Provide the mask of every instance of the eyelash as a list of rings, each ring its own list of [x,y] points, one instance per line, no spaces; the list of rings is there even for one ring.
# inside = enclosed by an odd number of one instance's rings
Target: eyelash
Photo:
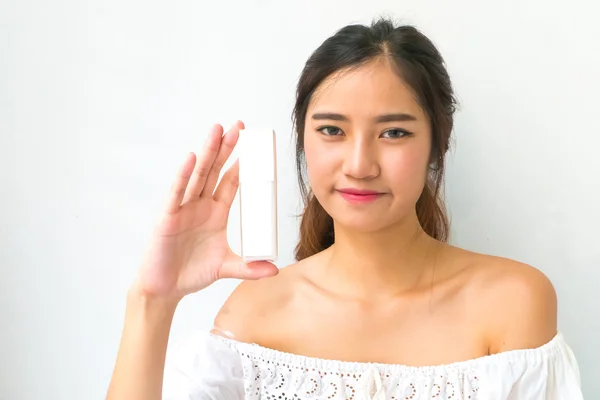
[[[405,137],[412,136],[413,134],[412,133],[402,129],[394,128],[393,129],[389,129],[384,132],[384,134],[388,133],[389,132],[397,132],[401,135],[396,137],[390,138],[393,139],[399,139]],[[340,135],[329,134],[325,133],[326,130],[331,129],[341,132],[341,129],[337,127],[333,126],[324,126],[317,128],[318,129],[316,130],[326,136],[338,136]]]

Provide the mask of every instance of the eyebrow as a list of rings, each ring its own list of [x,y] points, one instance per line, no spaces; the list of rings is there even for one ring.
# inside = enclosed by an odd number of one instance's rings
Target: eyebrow
[[[380,123],[393,122],[416,121],[417,119],[416,117],[410,114],[402,113],[395,113],[391,114],[387,114],[378,116],[375,118],[375,122]],[[316,113],[312,115],[312,120],[326,120],[345,121],[349,121],[348,117],[344,115],[336,113],[327,113]]]

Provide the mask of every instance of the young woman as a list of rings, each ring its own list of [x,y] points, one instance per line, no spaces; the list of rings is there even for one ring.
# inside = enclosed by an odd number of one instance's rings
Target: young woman
[[[440,192],[455,108],[453,89],[442,59],[433,44],[415,28],[380,20],[369,26],[349,25],[324,42],[309,58],[299,81],[294,116],[297,138],[298,173],[305,201],[295,264],[279,270],[268,262],[245,263],[229,248],[226,237],[227,216],[237,189],[238,166],[234,164],[218,183],[219,174],[236,143],[241,122],[225,133],[216,125],[198,157],[191,153],[182,166],[138,277],[129,292],[122,341],[107,399],[111,400],[346,399],[522,399],[581,400],[578,364],[557,327],[557,298],[551,282],[536,268],[511,260],[466,251],[447,244],[448,224]],[[168,337],[175,308],[185,295],[199,291],[221,278],[244,279],[216,317],[214,331],[192,338],[166,359]]]

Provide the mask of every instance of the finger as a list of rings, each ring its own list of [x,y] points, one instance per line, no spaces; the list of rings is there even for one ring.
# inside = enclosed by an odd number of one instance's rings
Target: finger
[[[224,264],[220,269],[218,278],[221,279],[226,278],[250,280],[256,280],[271,277],[276,275],[280,272],[277,266],[270,262],[266,261],[256,261],[247,263],[242,260],[238,261],[240,262]]]
[[[235,198],[239,184],[239,160],[236,160],[232,165],[225,173],[218,186],[213,196],[214,200],[220,202],[224,204],[229,208],[230,208]]]
[[[195,165],[196,157],[194,153],[189,153],[184,162],[179,169],[176,177],[171,187],[166,205],[166,209],[167,213],[171,214],[177,211],[181,205],[183,198]]]
[[[184,203],[197,199],[202,191],[217,154],[221,145],[223,129],[221,125],[214,125],[210,132],[199,157],[197,157],[195,168],[184,197]]]
[[[202,196],[208,197],[212,196],[218,181],[221,171],[227,160],[231,155],[238,140],[240,129],[244,129],[244,124],[239,120],[223,137],[219,151],[213,164],[202,193]]]

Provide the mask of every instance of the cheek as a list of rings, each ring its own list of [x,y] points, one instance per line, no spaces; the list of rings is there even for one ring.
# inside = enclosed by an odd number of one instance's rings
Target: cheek
[[[319,189],[319,182],[325,182],[333,176],[332,173],[335,168],[333,160],[340,156],[335,154],[335,147],[329,147],[320,143],[318,139],[308,135],[304,142],[304,147],[307,170],[307,177],[310,185],[316,193]]]
[[[396,153],[386,155],[385,166],[383,170],[385,171],[385,180],[394,192],[407,200],[416,201],[421,194],[427,178],[429,159],[429,152],[425,149],[407,149],[400,154]]]

